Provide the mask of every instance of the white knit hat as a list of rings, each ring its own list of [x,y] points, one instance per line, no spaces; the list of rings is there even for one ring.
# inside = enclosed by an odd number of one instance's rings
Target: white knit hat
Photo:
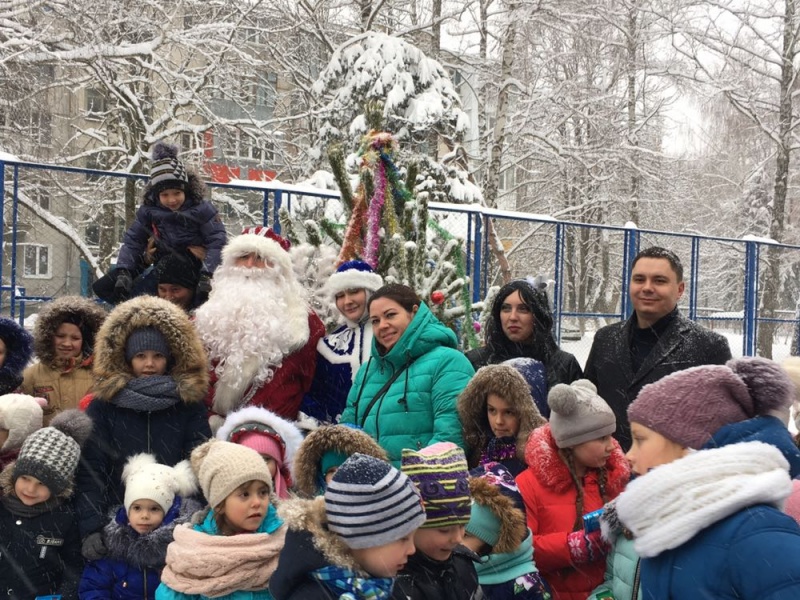
[[[12,450],[20,448],[27,437],[35,431],[42,428],[43,422],[43,408],[47,406],[46,400],[42,398],[36,398],[23,394],[7,394],[0,397],[0,428],[9,431],[8,437],[0,450]]]
[[[155,456],[143,453],[130,457],[125,466],[122,473],[122,480],[125,485],[124,506],[127,514],[133,502],[144,499],[151,500],[157,503],[165,513],[169,511],[174,501],[176,495],[184,497],[195,493],[198,488],[196,479],[188,460],[181,461],[173,467],[157,463]]]

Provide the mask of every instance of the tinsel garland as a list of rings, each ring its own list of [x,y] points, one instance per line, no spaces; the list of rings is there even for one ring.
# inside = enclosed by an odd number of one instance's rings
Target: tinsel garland
[[[337,261],[337,267],[347,261],[357,259],[361,252],[361,228],[366,212],[366,204],[363,198],[363,187],[360,186],[358,191],[353,200],[354,204],[350,219],[344,234],[342,246]]]
[[[368,216],[367,231],[364,254],[364,261],[368,263],[374,270],[377,266],[380,238],[379,234],[382,212],[386,196],[386,189],[388,182],[385,169],[385,165],[382,160],[378,160],[376,165],[374,174],[375,190],[367,212]]]

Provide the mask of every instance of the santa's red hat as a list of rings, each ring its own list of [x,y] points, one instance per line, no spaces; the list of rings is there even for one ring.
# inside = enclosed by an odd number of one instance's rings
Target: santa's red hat
[[[276,233],[270,228],[263,226],[252,226],[243,228],[242,234],[231,239],[222,251],[223,264],[232,265],[237,258],[253,253],[262,258],[270,260],[273,264],[280,264],[291,270],[291,262],[288,252],[291,246],[290,242]]]

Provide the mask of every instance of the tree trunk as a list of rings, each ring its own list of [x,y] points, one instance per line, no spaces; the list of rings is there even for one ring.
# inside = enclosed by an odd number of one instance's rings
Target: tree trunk
[[[630,201],[629,219],[638,225],[640,219],[639,204],[641,183],[639,170],[636,168],[639,158],[638,148],[639,142],[637,131],[636,106],[637,97],[636,86],[637,51],[638,43],[637,16],[637,0],[632,0],[629,10],[628,19],[628,25],[626,38],[627,44],[627,84],[628,142],[631,147],[631,172],[629,185]]]
[[[795,0],[786,0],[785,7],[783,38],[783,61],[780,85],[780,96],[778,134],[778,140],[776,146],[776,168],[774,184],[772,216],[769,236],[780,243],[784,235],[785,211],[789,171],[792,122],[792,95],[794,44],[793,30],[795,15]],[[760,317],[775,318],[781,282],[781,250],[770,245],[767,250],[767,263],[763,283]],[[768,358],[772,358],[772,348],[776,327],[776,323],[759,323],[757,346],[759,355]]]

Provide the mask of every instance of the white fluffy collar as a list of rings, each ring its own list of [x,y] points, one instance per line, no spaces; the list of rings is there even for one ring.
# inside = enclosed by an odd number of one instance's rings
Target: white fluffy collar
[[[707,527],[745,508],[758,504],[769,504],[780,508],[793,487],[788,472],[788,463],[779,450],[773,446],[760,442],[748,442],[695,452],[669,464],[658,467],[631,482],[617,500],[617,513],[620,520],[634,535],[636,552],[643,557],[654,557],[665,551],[679,547]]]

